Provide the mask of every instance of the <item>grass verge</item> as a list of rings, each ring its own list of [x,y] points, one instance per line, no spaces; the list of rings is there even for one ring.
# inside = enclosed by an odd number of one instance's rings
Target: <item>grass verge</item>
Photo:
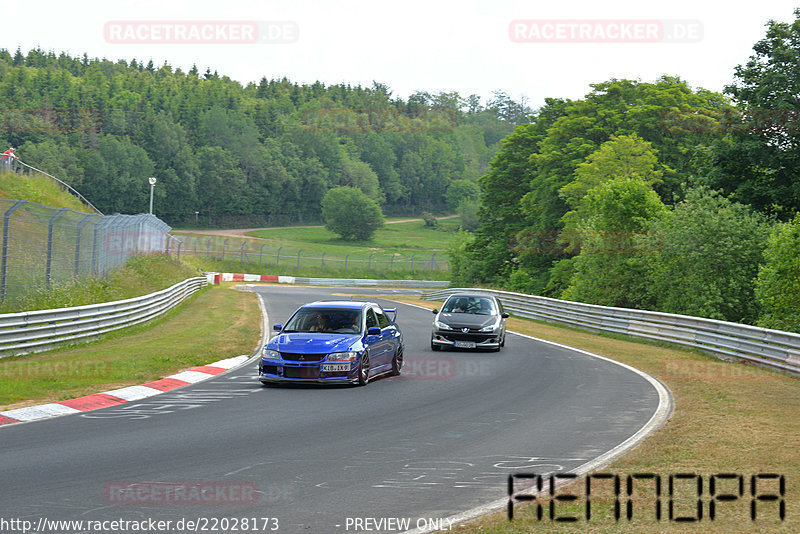
[[[261,316],[254,293],[231,290],[231,284],[206,288],[157,320],[105,336],[97,342],[37,354],[0,359],[0,410],[69,399],[101,391],[152,381],[184,369],[243,354],[251,354],[260,340]]]
[[[126,299],[144,295],[164,289],[186,279],[201,275],[187,264],[176,264],[164,255],[138,255],[130,258],[126,264],[113,272],[107,279],[93,278],[81,278],[67,284],[55,284],[49,290],[45,287],[34,287],[20,297],[0,303],[0,313],[8,313],[85,305]]]
[[[301,227],[268,229],[249,233],[250,238],[188,234],[183,234],[183,260],[191,265],[212,271],[317,277],[448,280],[450,276],[447,251],[453,242],[459,239],[459,218],[438,220],[436,228],[428,227],[420,219],[384,225],[371,240],[356,242],[345,241],[323,227]]]
[[[600,471],[619,475],[622,481],[621,520],[614,520],[615,496],[608,483],[598,491],[595,484],[591,497],[591,520],[586,520],[585,478],[555,493],[578,497],[574,502],[555,501],[556,517],[574,516],[579,520],[573,523],[553,521],[549,515],[549,500],[543,499],[543,518],[538,520],[536,505],[515,504],[514,521],[510,523],[505,512],[491,515],[457,528],[462,533],[579,532],[583,533],[774,532],[800,532],[800,452],[800,380],[780,373],[738,363],[730,363],[697,353],[665,345],[595,334],[525,319],[511,318],[508,323],[509,330],[587,350],[633,366],[662,381],[673,393],[675,405],[674,412],[667,423],[630,452]],[[763,500],[756,501],[757,520],[751,520],[751,475],[773,473],[786,476],[785,521],[779,519],[779,503]],[[655,520],[656,497],[653,483],[636,483],[632,502],[633,520],[626,520],[626,476],[642,473],[660,474],[662,481],[662,520]],[[682,473],[702,475],[704,494],[697,496],[695,479],[676,484],[673,496],[673,517],[696,517],[698,499],[702,505],[703,519],[695,522],[669,521],[669,476]],[[743,475],[743,496],[738,496],[737,479],[717,482],[717,493],[735,494],[738,498],[729,502],[716,502],[716,519],[710,520],[710,476],[721,473]],[[758,481],[757,494],[779,493],[778,481]],[[391,299],[433,308],[437,303],[386,295]]]
[[[48,177],[41,175],[26,176],[5,171],[0,171],[0,198],[25,199],[42,205],[60,208],[65,207],[80,212],[92,213],[93,211],[82,203],[78,198],[63,190],[62,186]]]

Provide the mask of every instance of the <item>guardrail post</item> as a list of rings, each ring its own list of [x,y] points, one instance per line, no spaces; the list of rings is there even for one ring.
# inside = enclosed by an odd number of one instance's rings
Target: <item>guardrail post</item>
[[[262,245],[260,246],[259,255],[259,266],[261,266],[262,265],[263,249],[266,245]]]
[[[246,243],[242,241],[240,248],[240,263],[244,268],[245,250]]]
[[[297,255],[297,262],[296,271],[299,270],[300,264],[300,255],[303,249],[299,249]]]
[[[321,269],[324,269],[325,265],[324,256],[325,258],[325,252],[322,253],[321,262]]]
[[[46,259],[46,271],[45,276],[47,289],[50,289],[51,282],[52,264],[53,236],[53,230],[56,220],[62,216],[69,208],[61,208],[57,213],[50,218],[48,225],[48,235]]]
[[[222,254],[222,255],[221,259],[224,261],[227,243],[228,243],[229,239],[226,238],[223,243]]]
[[[344,269],[345,276],[347,273],[347,264],[349,256],[349,254],[347,254],[345,258]]]
[[[2,259],[0,262],[0,301],[4,301],[6,299],[7,291],[7,267],[8,251],[9,229],[9,223],[11,214],[28,201],[26,200],[17,200],[14,205],[5,212],[4,217],[2,251]]]
[[[279,247],[277,251],[276,263],[276,267],[280,266],[279,265],[280,257],[280,255],[282,248],[283,247]]]

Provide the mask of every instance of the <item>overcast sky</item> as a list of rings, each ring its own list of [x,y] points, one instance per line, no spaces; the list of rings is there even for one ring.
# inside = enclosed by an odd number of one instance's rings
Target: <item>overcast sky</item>
[[[693,86],[719,91],[732,80],[734,67],[748,60],[754,43],[763,37],[767,20],[791,21],[798,1],[764,0],[734,4],[727,1],[677,0],[673,2],[553,0],[546,1],[488,0],[225,0],[130,0],[74,1],[0,0],[0,46],[12,51],[39,46],[45,50],[112,59],[153,60],[158,66],[165,61],[186,71],[195,63],[202,72],[208,67],[243,83],[261,79],[286,77],[297,82],[347,83],[369,85],[375,80],[390,86],[394,95],[405,98],[414,91],[457,91],[463,96],[478,94],[484,101],[499,89],[518,99],[524,96],[533,108],[540,106],[545,97],[580,98],[592,89],[588,85],[616,77],[652,81],[664,74],[678,76]],[[211,38],[201,34],[202,44],[151,42],[182,25],[184,31],[202,31],[198,21],[223,23],[223,33]],[[236,41],[236,30],[248,37],[254,26],[266,42],[249,43],[208,41]]]

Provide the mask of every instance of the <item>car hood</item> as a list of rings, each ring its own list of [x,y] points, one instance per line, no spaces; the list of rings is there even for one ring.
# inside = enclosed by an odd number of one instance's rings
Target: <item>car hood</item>
[[[465,327],[474,328],[480,328],[495,324],[498,316],[490,315],[480,315],[464,313],[451,313],[441,312],[437,317],[439,321],[449,325],[454,328],[461,328]]]
[[[356,342],[360,339],[360,335],[348,334],[339,334],[333,333],[329,334],[313,333],[288,333],[286,334],[279,334],[271,339],[267,345],[267,348],[281,352],[296,353],[316,354],[347,351]]]

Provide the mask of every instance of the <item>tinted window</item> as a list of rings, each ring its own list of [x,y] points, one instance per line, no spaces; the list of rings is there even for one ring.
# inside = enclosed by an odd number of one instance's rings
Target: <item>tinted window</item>
[[[302,308],[293,315],[284,328],[282,332],[308,332],[331,333],[359,333],[361,329],[361,315],[359,310],[352,310],[329,308]]]
[[[379,323],[372,309],[368,309],[367,312],[366,320],[366,324],[367,328],[375,327],[379,327]]]
[[[496,313],[494,302],[490,298],[469,296],[454,296],[447,300],[442,309],[443,312],[454,313],[464,313],[486,315],[491,315]]]
[[[390,322],[388,318],[385,314],[382,309],[378,308],[374,308],[375,313],[377,317],[380,327],[383,328],[390,326]]]

